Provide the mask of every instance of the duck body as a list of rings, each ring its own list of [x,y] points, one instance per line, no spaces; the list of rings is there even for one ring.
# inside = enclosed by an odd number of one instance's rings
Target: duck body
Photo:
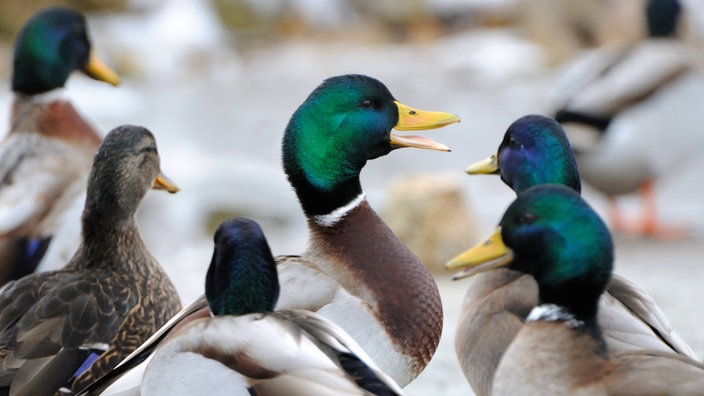
[[[588,395],[645,394],[700,394],[704,378],[704,366],[689,357],[669,351],[653,350],[642,347],[636,350],[615,350],[599,320],[608,316],[600,312],[604,306],[602,295],[610,281],[613,263],[613,241],[604,223],[575,191],[564,186],[547,184],[533,187],[521,193],[509,207],[492,237],[452,260],[453,264],[499,268],[505,266],[521,273],[531,275],[538,286],[538,304],[531,310],[517,334],[499,361],[491,388],[491,395],[568,394]]]
[[[406,384],[420,372],[430,360],[439,339],[442,323],[442,309],[439,303],[439,293],[430,274],[416,257],[397,239],[364,199],[348,213],[332,226],[324,226],[313,221],[309,222],[309,246],[300,259],[283,261],[279,265],[279,274],[282,284],[282,295],[278,307],[301,309],[308,307],[345,329],[353,338],[359,341],[378,364],[399,383]],[[386,279],[407,287],[393,291],[378,279]],[[315,297],[307,297],[305,282],[315,289]],[[384,246],[374,247],[374,241],[385,240]]]
[[[214,253],[206,280],[206,297],[211,311],[216,316],[195,319],[174,330],[163,343],[158,346],[145,371],[141,387],[135,394],[150,395],[190,394],[195,395],[311,395],[401,395],[401,389],[382,372],[340,327],[311,311],[291,310],[272,310],[280,293],[276,265],[263,233],[256,222],[243,218],[235,218],[223,222],[216,232]]]
[[[509,268],[494,268],[474,275],[463,303],[455,337],[455,349],[462,370],[477,395],[490,395],[493,378],[502,356],[523,327],[526,319],[539,300],[538,285],[532,276]],[[558,183],[579,192],[581,188],[579,172],[566,135],[561,126],[553,118],[530,114],[520,118],[509,127],[496,154],[467,168],[469,174],[499,174],[502,180],[518,194],[541,184]],[[614,273],[599,301],[598,317],[608,349],[612,352],[640,350],[644,349],[678,353],[696,359],[694,352],[677,334],[651,296],[634,284]]]
[[[356,359],[348,344],[350,338],[337,326],[307,311],[282,310],[265,314],[204,318],[189,323],[161,347],[150,362],[141,387],[141,395],[152,395],[189,394],[194,395],[250,395],[250,388],[263,395],[345,395],[402,394],[397,385],[394,391],[387,388],[375,393],[359,387],[341,367],[350,360],[353,365]],[[222,350],[222,355],[218,355],[218,350]]]
[[[700,395],[704,386],[704,368],[699,363],[685,357],[666,352],[641,349],[627,352],[608,354],[593,336],[590,329],[566,319],[542,319],[528,321],[505,353],[507,360],[502,360],[497,369],[493,390],[496,395],[564,395],[567,388],[570,395],[616,395],[625,394],[652,395]],[[538,310],[555,309],[541,306]],[[539,371],[540,378],[535,377]]]
[[[80,240],[80,212],[85,196],[86,182],[94,154],[102,139],[62,95],[62,89],[73,70],[79,70],[95,79],[117,85],[120,79],[92,54],[84,17],[76,11],[63,8],[49,8],[35,15],[20,32],[15,47],[12,83],[14,97],[11,111],[10,128],[0,147],[0,282],[18,278],[32,272],[38,267],[45,269],[55,269],[65,264],[75,251]]]
[[[174,193],[177,189],[159,176],[159,160],[152,134],[144,128],[126,126],[114,129],[106,138],[96,156],[88,185],[88,193],[82,220],[82,242],[73,257],[62,270],[31,274],[9,284],[0,295],[0,386],[11,395],[33,395],[52,394],[64,386],[78,391],[112,368],[136,348],[180,309],[179,297],[175,288],[164,271],[143,245],[133,214],[149,188],[165,188]]]

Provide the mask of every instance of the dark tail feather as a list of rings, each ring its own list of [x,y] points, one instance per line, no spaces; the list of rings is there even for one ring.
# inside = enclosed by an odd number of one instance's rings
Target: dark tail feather
[[[608,117],[591,115],[585,113],[575,112],[567,110],[559,110],[555,116],[555,120],[562,124],[567,123],[575,123],[582,124],[593,127],[600,131],[603,134],[610,124],[612,118]]]
[[[395,391],[391,389],[376,375],[372,369],[355,355],[350,353],[338,351],[336,354],[343,369],[354,378],[355,383],[360,387],[378,396],[393,396],[398,395]]]

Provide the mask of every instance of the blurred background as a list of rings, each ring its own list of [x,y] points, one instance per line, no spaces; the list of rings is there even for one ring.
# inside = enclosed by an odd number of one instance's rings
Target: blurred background
[[[405,149],[367,163],[361,180],[371,203],[399,235],[431,268],[442,291],[446,322],[440,348],[424,373],[406,389],[409,395],[471,395],[454,356],[454,328],[465,291],[472,282],[453,283],[441,263],[488,235],[515,194],[496,177],[464,175],[466,165],[495,153],[507,127],[519,117],[531,113],[552,114],[557,82],[572,62],[585,52],[602,44],[643,38],[642,0],[324,0],[3,0],[0,4],[0,123],[6,132],[11,97],[9,84],[13,38],[29,16],[44,6],[61,4],[79,8],[87,14],[94,49],[124,80],[116,89],[76,74],[68,81],[66,93],[78,110],[104,134],[117,125],[129,123],[146,126],[157,136],[163,171],[183,189],[176,196],[151,191],[140,209],[139,220],[147,245],[173,278],[186,304],[203,291],[204,276],[212,251],[211,233],[222,219],[235,215],[251,216],[263,226],[275,255],[301,253],[306,241],[305,221],[295,197],[280,167],[280,142],[287,119],[312,90],[326,77],[349,73],[367,74],[383,81],[399,101],[417,108],[452,112],[462,116],[462,123],[425,133],[453,149],[450,153]],[[704,158],[685,158],[656,184],[661,218],[674,222],[686,222],[692,229],[686,238],[667,241],[617,235],[616,270],[652,294],[680,334],[700,356],[704,354],[703,316],[698,301],[703,301],[704,227]],[[686,22],[684,39],[697,46],[704,37],[704,3],[697,0],[684,1]],[[584,197],[603,215],[606,210],[606,198],[585,185]],[[641,204],[635,196],[619,198],[627,213],[637,213]]]

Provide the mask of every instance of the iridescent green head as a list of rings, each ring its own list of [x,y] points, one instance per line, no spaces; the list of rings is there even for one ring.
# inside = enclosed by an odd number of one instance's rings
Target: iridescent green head
[[[461,275],[470,275],[501,266],[506,266],[532,275],[539,284],[541,303],[550,303],[566,307],[581,320],[594,320],[599,297],[610,279],[614,258],[612,238],[605,224],[587,203],[573,190],[562,185],[546,184],[534,187],[522,192],[506,211],[495,234],[487,241],[456,257],[447,264],[449,268],[474,267]]]
[[[518,119],[508,128],[498,149],[497,154],[469,166],[466,170],[468,174],[500,174],[502,180],[518,194],[523,191],[536,185],[549,183],[565,185],[580,193],[581,189],[581,183],[577,165],[568,139],[562,127],[552,118],[539,115],[528,115]]]
[[[244,218],[234,218],[222,222],[216,231],[214,239],[215,245],[211,263],[206,276],[205,293],[210,308],[214,315],[241,315],[273,311],[279,295],[279,286],[275,260],[260,226],[252,220]]]
[[[284,168],[307,214],[325,214],[345,204],[361,193],[359,174],[367,161],[387,154],[395,148],[412,147],[448,151],[447,147],[422,136],[402,136],[392,133],[391,129],[410,130],[438,128],[460,120],[457,116],[447,113],[421,111],[404,105],[396,101],[386,86],[378,80],[362,75],[344,75],[327,79],[313,91],[293,115],[286,129],[282,144]]]
[[[119,84],[119,77],[92,54],[85,19],[79,12],[70,9],[57,7],[47,9],[36,14],[30,19],[20,32],[15,43],[12,83],[13,91],[27,95],[39,94],[64,86],[70,74],[75,70],[80,70],[92,78],[115,85]]]

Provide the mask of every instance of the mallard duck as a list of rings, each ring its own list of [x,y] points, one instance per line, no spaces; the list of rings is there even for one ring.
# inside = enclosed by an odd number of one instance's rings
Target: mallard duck
[[[57,268],[65,263],[78,245],[80,212],[71,213],[76,219],[63,219],[64,214],[74,205],[79,208],[85,193],[85,186],[93,156],[102,139],[89,124],[79,115],[69,101],[61,97],[60,91],[73,71],[78,70],[95,79],[118,85],[119,77],[98,59],[91,49],[85,18],[79,12],[64,8],[49,8],[34,15],[20,32],[15,45],[12,81],[13,99],[9,132],[0,146],[0,253],[0,284],[33,272],[46,253],[51,263],[42,262],[44,268]],[[50,242],[61,225],[67,221],[77,225],[61,230],[62,236],[69,246],[53,246],[51,252],[47,253]]]
[[[284,170],[298,197],[308,222],[309,234],[308,246],[300,256],[277,256],[281,293],[276,309],[302,309],[315,312],[341,326],[397,384],[404,387],[424,369],[436,350],[442,330],[442,306],[436,283],[424,265],[392,232],[369,205],[360,183],[360,173],[367,161],[387,154],[396,148],[411,147],[447,151],[448,147],[422,136],[400,135],[390,130],[414,130],[438,128],[460,120],[453,114],[418,110],[397,102],[385,85],[376,79],[361,75],[343,75],[327,79],[313,91],[292,116],[285,130],[282,146]],[[141,362],[137,351],[113,373],[86,390],[85,394],[97,394],[112,381]],[[154,338],[162,338],[176,325],[208,307],[202,296],[157,333]]]
[[[608,197],[610,205],[610,223],[614,230],[650,236],[673,237],[686,232],[685,228],[663,224],[657,219],[654,183],[658,178],[682,166],[683,159],[696,155],[695,148],[704,144],[700,126],[704,121],[704,114],[693,104],[704,100],[704,69],[699,50],[677,39],[676,35],[681,6],[677,0],[649,0],[647,9],[648,38],[635,43],[609,45],[595,50],[577,62],[568,71],[556,89],[561,97],[555,118],[565,126],[575,148],[575,153],[584,181]],[[618,208],[616,196],[639,191],[643,204],[641,219],[637,224],[626,223]]]
[[[466,295],[455,335],[455,348],[461,368],[477,395],[489,395],[494,372],[503,353],[523,326],[525,319],[538,300],[538,286],[531,276],[505,268],[499,268],[476,275]],[[579,193],[581,185],[579,174],[568,140],[562,128],[554,119],[539,115],[529,115],[520,118],[509,127],[495,155],[471,165],[466,169],[469,174],[500,174],[502,180],[518,194],[534,186],[548,183],[563,184]],[[603,328],[608,348],[613,351],[648,349],[678,352],[692,358],[696,357],[690,347],[674,332],[665,316],[651,297],[644,291],[624,278],[614,274],[600,302],[599,320]]]
[[[326,319],[309,311],[295,310],[273,310],[280,292],[276,264],[262,230],[255,221],[244,218],[235,218],[224,221],[216,230],[214,253],[206,276],[205,294],[212,316],[195,319],[173,331],[156,349],[145,370],[141,386],[129,390],[137,395],[237,395],[367,395],[371,394],[400,395],[403,391],[371,361],[366,354],[342,329]],[[127,389],[120,389],[123,384],[117,383],[103,394],[111,394],[116,387],[124,395]]]
[[[658,350],[610,351],[607,347],[609,340],[601,326],[602,293],[609,282],[613,265],[614,251],[611,236],[605,224],[574,190],[562,185],[540,185],[522,192],[507,210],[494,234],[485,242],[453,259],[453,266],[482,266],[489,269],[504,266],[531,275],[537,282],[539,291],[538,304],[531,309],[525,323],[502,357],[493,380],[492,395],[701,395],[704,388],[704,365],[682,355]]]
[[[0,386],[14,395],[49,395],[63,387],[78,391],[111,369],[181,309],[178,294],[165,272],[147,250],[136,227],[135,214],[141,200],[151,187],[175,192],[179,189],[160,174],[160,163],[153,135],[146,129],[134,126],[121,126],[108,133],[96,154],[88,183],[87,196],[82,218],[82,242],[73,257],[62,270],[30,274],[9,284],[0,296]]]

